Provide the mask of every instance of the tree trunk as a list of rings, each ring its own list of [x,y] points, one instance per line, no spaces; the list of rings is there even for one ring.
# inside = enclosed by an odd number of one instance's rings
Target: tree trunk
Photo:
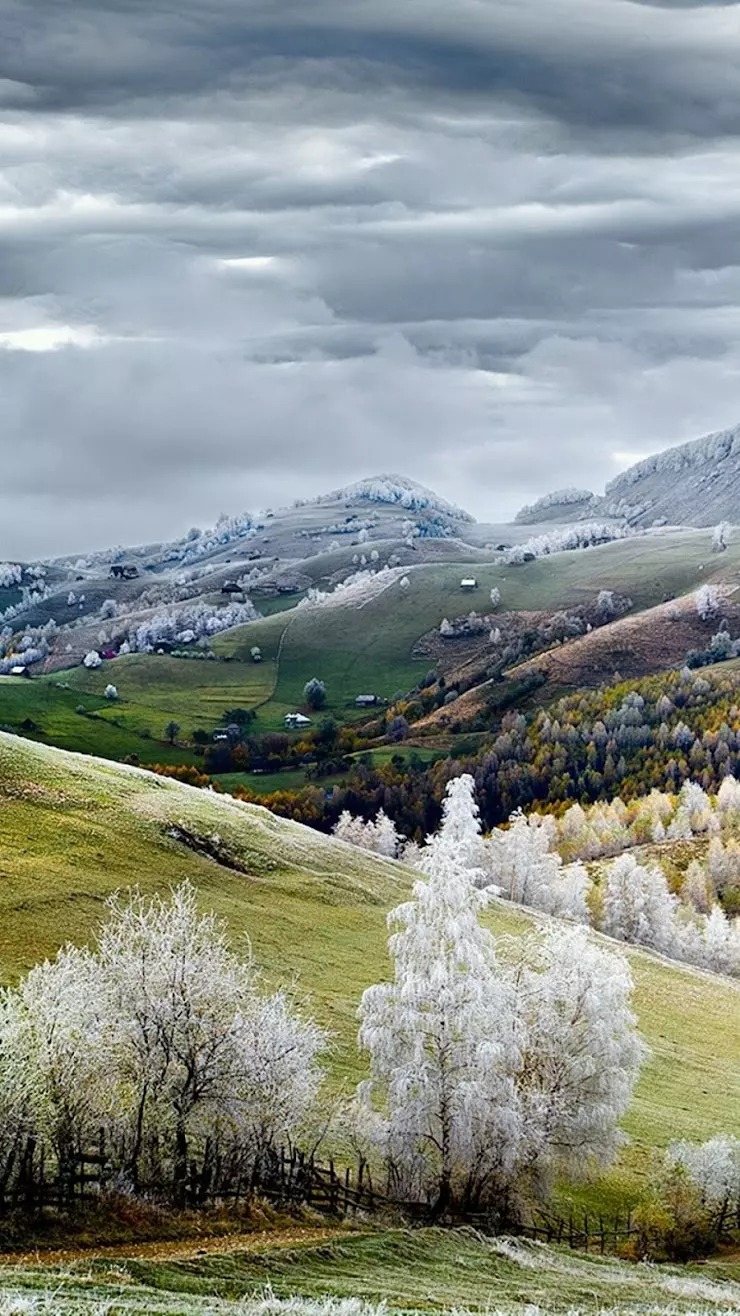
[[[184,1121],[179,1119],[176,1127],[173,1174],[173,1196],[175,1205],[182,1208],[186,1205],[187,1172],[187,1139]]]

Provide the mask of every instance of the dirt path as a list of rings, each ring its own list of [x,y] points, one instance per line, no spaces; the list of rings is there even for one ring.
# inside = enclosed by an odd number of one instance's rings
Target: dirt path
[[[0,1265],[18,1267],[57,1267],[81,1261],[116,1259],[143,1259],[155,1261],[184,1260],[199,1256],[243,1252],[260,1252],[268,1248],[292,1247],[326,1241],[347,1233],[346,1228],[334,1227],[317,1228],[297,1226],[290,1229],[228,1234],[217,1236],[153,1242],[91,1246],[84,1248],[67,1248],[8,1253],[0,1253]]]

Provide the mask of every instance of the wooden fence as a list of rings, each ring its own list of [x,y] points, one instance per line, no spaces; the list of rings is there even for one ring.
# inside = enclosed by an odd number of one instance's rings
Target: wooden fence
[[[306,1206],[333,1217],[346,1218],[385,1214],[415,1225],[438,1223],[471,1225],[484,1233],[504,1232],[602,1254],[615,1251],[641,1231],[634,1227],[630,1213],[610,1219],[600,1214],[560,1215],[541,1210],[525,1221],[508,1220],[507,1213],[462,1212],[440,1218],[433,1201],[405,1201],[394,1195],[390,1184],[385,1185],[386,1192],[376,1189],[366,1162],[337,1169],[332,1159],[325,1165],[295,1148],[275,1149],[259,1166],[241,1161],[239,1157],[212,1162],[207,1174],[193,1163],[189,1168],[182,1196],[183,1204],[192,1207],[239,1203],[258,1196],[284,1207]],[[102,1138],[98,1149],[75,1155],[61,1172],[55,1164],[49,1173],[43,1150],[31,1138],[0,1176],[0,1214],[15,1212],[32,1215],[48,1208],[68,1209],[88,1204],[116,1182],[113,1163],[108,1159]],[[169,1197],[160,1184],[142,1183],[138,1189],[155,1200]]]
[[[528,1237],[550,1243],[567,1244],[570,1248],[588,1252],[597,1251],[603,1254],[617,1249],[640,1232],[632,1223],[631,1212],[624,1217],[617,1216],[610,1220],[601,1215],[583,1213],[579,1222],[572,1212],[566,1217],[537,1211],[529,1222],[521,1224],[516,1231]]]

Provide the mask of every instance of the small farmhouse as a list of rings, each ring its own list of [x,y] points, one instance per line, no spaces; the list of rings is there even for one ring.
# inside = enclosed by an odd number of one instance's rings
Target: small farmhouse
[[[470,591],[476,589],[478,585],[477,579],[473,578],[463,578],[460,583],[460,588],[465,591]]]
[[[377,705],[378,701],[378,696],[374,694],[360,694],[355,699],[355,705],[359,707],[368,707]]]
[[[110,577],[125,580],[130,580],[135,579],[139,576],[138,568],[133,565],[116,564],[110,567]]]
[[[298,712],[286,714],[284,721],[286,728],[295,730],[304,728],[311,725],[311,719]]]

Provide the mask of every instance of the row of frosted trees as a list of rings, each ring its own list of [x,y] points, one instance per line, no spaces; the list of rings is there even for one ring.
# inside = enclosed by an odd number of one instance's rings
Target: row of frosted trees
[[[325,1037],[313,1023],[301,1020],[287,995],[262,992],[254,967],[228,949],[224,929],[214,917],[198,915],[194,890],[185,884],[166,900],[147,900],[138,894],[113,902],[95,950],[64,948],[55,960],[35,967],[17,988],[5,991],[0,1007],[0,1189],[6,1202],[43,1194],[44,1181],[52,1177],[62,1199],[72,1195],[80,1159],[101,1148],[118,1185],[183,1203],[188,1181],[196,1177],[202,1195],[261,1179],[276,1148],[289,1134],[297,1137],[310,1111],[322,1076],[318,1059]]]
[[[486,1210],[509,1220],[516,1200],[545,1190],[554,1173],[575,1176],[596,1164],[609,1164],[620,1144],[619,1120],[627,1109],[644,1054],[630,1005],[632,982],[624,957],[596,946],[582,927],[555,927],[542,937],[514,938],[503,950],[481,920],[488,899],[472,863],[479,826],[471,777],[449,784],[442,827],[423,853],[412,897],[390,914],[391,980],[366,990],[360,1004],[360,1045],[369,1057],[369,1077],[352,1100],[332,1110],[321,1088],[326,1033],[299,1013],[289,995],[264,991],[252,963],[231,951],[219,920],[199,914],[194,890],[184,885],[165,899],[134,894],[114,900],[94,949],[64,948],[54,960],[38,966],[0,999],[0,1198],[11,1203],[53,1181],[59,1200],[71,1200],[81,1159],[103,1148],[109,1178],[120,1187],[179,1204],[265,1188],[286,1145],[315,1147],[321,1129],[335,1152],[357,1152],[395,1200],[420,1203],[438,1215]]]

